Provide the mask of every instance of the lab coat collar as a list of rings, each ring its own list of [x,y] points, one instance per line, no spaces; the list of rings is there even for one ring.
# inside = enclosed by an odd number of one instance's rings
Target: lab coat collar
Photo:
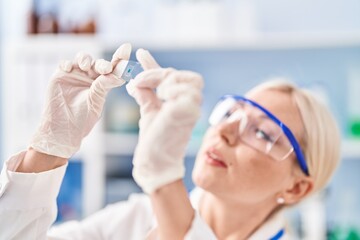
[[[249,237],[249,240],[271,239],[275,239],[275,236],[277,236],[278,235],[280,231],[284,230],[285,224],[285,219],[284,214],[282,209],[271,216]],[[281,240],[282,239],[284,238],[280,238]]]

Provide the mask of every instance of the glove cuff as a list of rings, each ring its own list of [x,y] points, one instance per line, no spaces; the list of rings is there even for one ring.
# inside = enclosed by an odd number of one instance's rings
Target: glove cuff
[[[79,147],[60,146],[56,143],[54,143],[51,141],[44,139],[40,141],[32,141],[29,146],[30,147],[39,152],[54,156],[58,156],[59,157],[68,159],[75,153],[79,150]]]
[[[185,168],[183,164],[180,165],[182,166],[174,166],[170,169],[168,169],[164,171],[155,173],[152,171],[150,171],[145,168],[138,167],[134,167],[133,172],[133,177],[136,182],[142,189],[145,193],[150,194],[159,188],[175,181],[183,178],[185,174]]]

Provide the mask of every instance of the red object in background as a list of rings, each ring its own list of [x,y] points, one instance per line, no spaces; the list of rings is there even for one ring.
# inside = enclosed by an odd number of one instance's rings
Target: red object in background
[[[34,0],[27,19],[28,23],[27,24],[27,34],[56,34],[60,33],[81,34],[92,34],[96,33],[96,24],[94,18],[89,18],[89,20],[84,23],[75,26],[67,30],[64,32],[59,29],[68,29],[59,25],[59,22],[57,18],[57,9],[52,8],[45,12],[36,11],[40,8],[38,5],[42,2]]]

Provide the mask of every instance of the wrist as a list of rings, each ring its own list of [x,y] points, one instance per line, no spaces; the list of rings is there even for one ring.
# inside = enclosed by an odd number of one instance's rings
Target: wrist
[[[39,152],[31,148],[26,152],[26,153],[23,160],[22,160],[17,169],[16,172],[31,173],[37,173],[51,170],[57,168],[66,164],[68,160],[68,159],[56,156],[54,156]]]
[[[158,223],[158,233],[159,239],[183,239],[188,231],[191,227],[192,220],[194,220],[195,212],[188,197],[187,191],[184,184],[181,179],[168,184],[163,186],[150,194],[150,197],[152,204]]]

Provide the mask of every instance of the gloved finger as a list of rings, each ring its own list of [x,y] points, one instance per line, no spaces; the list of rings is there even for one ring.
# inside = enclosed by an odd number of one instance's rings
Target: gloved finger
[[[126,44],[122,44],[115,52],[112,57],[111,63],[113,68],[117,65],[120,60],[128,60],[130,58],[132,47],[130,43],[124,43]]]
[[[182,84],[188,85],[190,87],[201,90],[203,88],[204,84],[204,83],[203,79],[201,75],[195,72],[189,71],[174,71],[170,73],[166,79],[160,83],[157,89],[158,92],[166,92],[166,88],[173,85]]]
[[[100,94],[102,95],[104,96],[107,92],[113,88],[121,86],[125,84],[127,82],[120,78],[118,78],[112,74],[108,74],[104,75],[101,75],[94,80],[91,87],[95,89],[98,93],[103,92],[103,93]]]
[[[103,59],[97,59],[95,62],[94,67],[94,71],[97,73],[102,75],[111,73],[113,68],[111,62],[109,62]]]
[[[135,86],[139,88],[141,88],[156,89],[162,81],[163,81],[175,70],[171,68],[156,68],[154,69],[150,69],[142,72],[135,77],[136,78],[129,82]]]
[[[91,68],[93,63],[93,59],[89,54],[82,52],[78,52],[74,60],[74,64],[75,64],[83,71],[88,72]]]
[[[192,98],[186,97],[182,97],[174,101],[168,101],[162,105],[162,109],[159,112],[157,118],[164,122],[164,125],[172,126],[177,125],[177,126],[182,125],[182,126],[189,125],[193,125],[197,121],[200,116],[201,112],[201,104],[195,104]]]
[[[163,119],[176,120],[181,124],[188,123],[193,123],[197,118],[199,114],[200,108],[202,100],[202,90],[185,83],[181,83],[177,84],[167,85],[166,88],[162,88],[162,91],[156,91],[159,98],[165,100],[161,113]]]
[[[143,88],[148,88],[155,89],[159,87],[169,85],[181,83],[185,83],[199,89],[202,89],[204,85],[203,79],[200,74],[190,71],[178,71],[174,69],[170,68],[159,68],[147,70],[143,72],[136,76],[137,77],[131,81],[135,86]]]
[[[60,65],[60,69],[68,73],[70,73],[76,70],[79,71],[84,72],[79,75],[86,76],[89,78],[87,81],[91,79],[92,80],[99,76],[100,74],[95,71],[94,66],[95,62],[93,58],[88,54],[87,53],[79,52],[72,61],[66,60],[62,61]],[[83,78],[80,79],[84,80]]]
[[[73,67],[72,61],[68,60],[62,60],[59,65],[59,67],[62,71],[67,72],[71,72]]]
[[[125,84],[126,82],[112,74],[108,74],[106,75],[101,75],[95,79],[92,83],[90,88],[89,99],[90,105],[97,114],[100,115],[103,108],[103,107],[107,93],[113,88],[121,86]]]
[[[184,83],[179,83],[181,84],[166,85],[166,87],[161,88],[161,90],[159,86],[157,93],[158,98],[167,101],[177,101],[181,98],[188,98],[192,103],[193,104],[200,104],[202,100],[202,94],[201,89],[196,88],[191,85]]]
[[[150,53],[149,51],[139,48],[136,52],[136,57],[139,62],[145,71],[146,70],[157,68],[160,68],[160,66],[153,57]]]
[[[202,100],[202,95],[203,81],[202,76],[194,72],[188,71],[174,71],[158,86],[157,90],[157,94],[159,98],[165,100],[162,111],[159,113],[164,121],[177,122],[173,124],[194,124],[200,115],[200,108]]]
[[[157,98],[156,94],[152,89],[146,88],[140,88],[136,86],[133,81],[130,81],[126,86],[127,91],[129,95],[133,97],[139,105],[140,107],[141,115],[146,114],[144,113],[150,112],[157,109],[161,106],[161,101]]]

